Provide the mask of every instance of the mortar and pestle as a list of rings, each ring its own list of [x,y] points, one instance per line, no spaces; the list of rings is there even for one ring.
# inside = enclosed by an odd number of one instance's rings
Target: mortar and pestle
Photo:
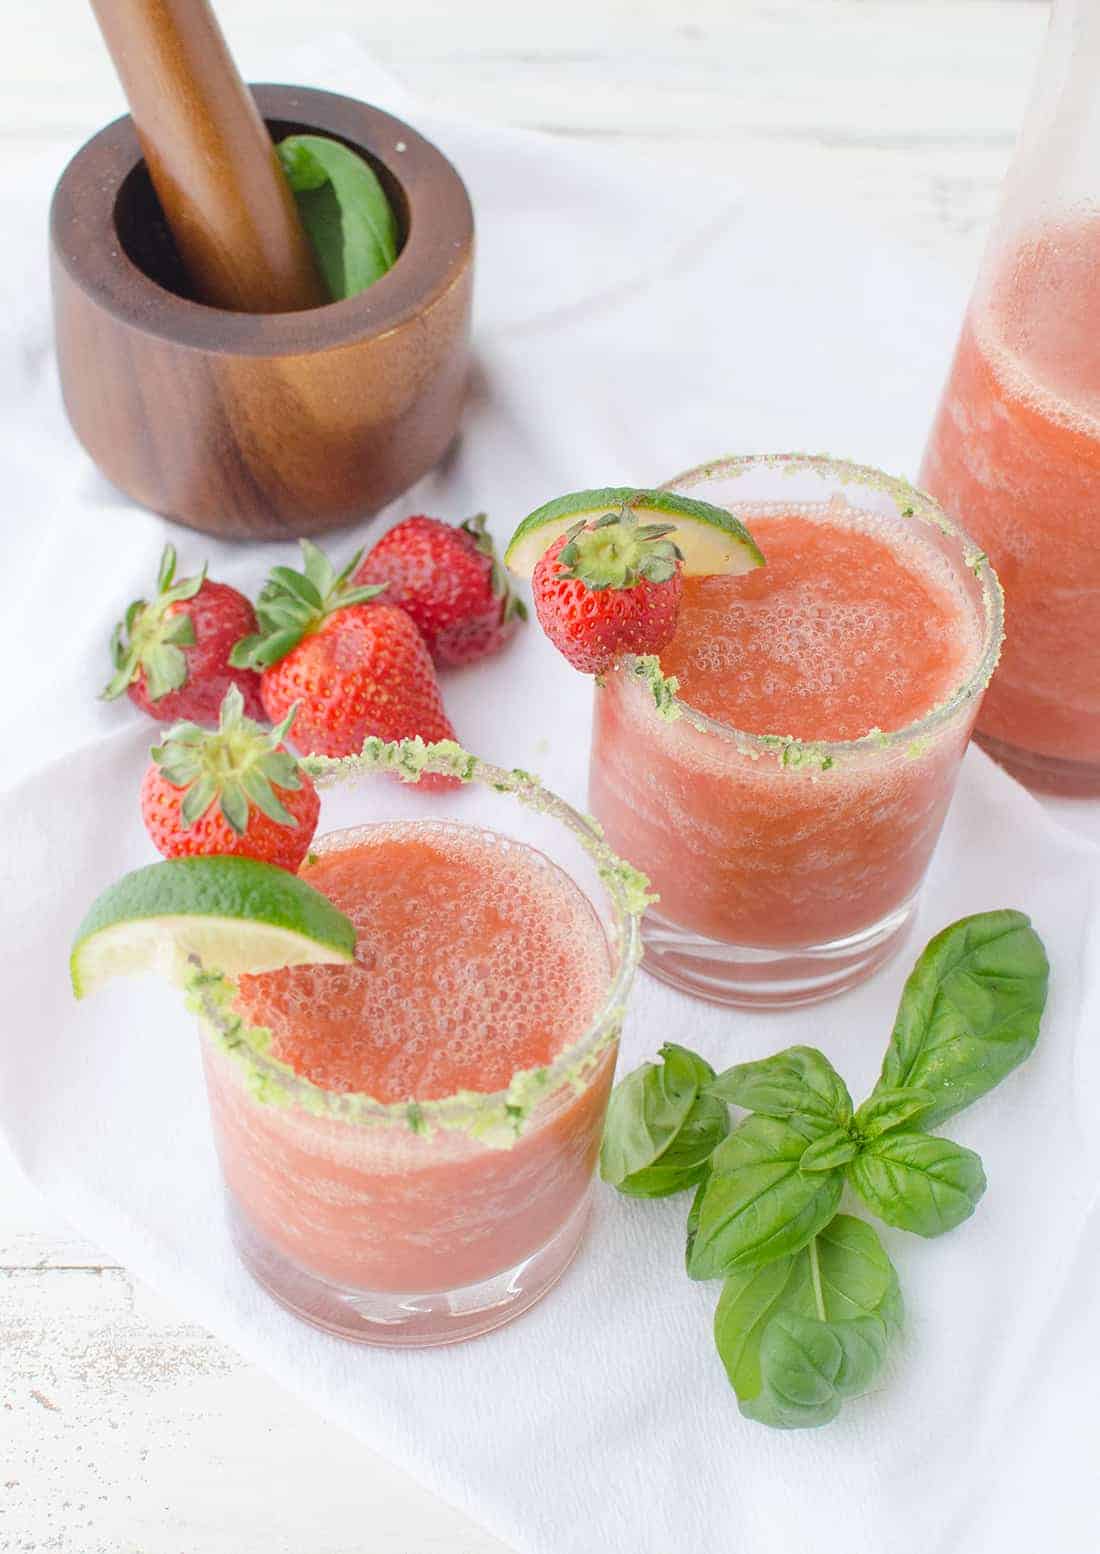
[[[244,86],[207,0],[92,0],[132,112],[106,127],[74,155],[55,190],[50,219],[51,268],[58,363],[65,406],[77,436],[105,476],[136,501],[185,525],[224,537],[264,539],[314,534],[364,518],[398,496],[438,461],[456,434],[465,389],[473,266],[473,217],[463,180],[440,152],[403,121],[345,96],[286,86]],[[370,161],[396,216],[399,252],[393,267],[358,295],[330,303],[273,144],[288,134],[319,134],[342,142]]]

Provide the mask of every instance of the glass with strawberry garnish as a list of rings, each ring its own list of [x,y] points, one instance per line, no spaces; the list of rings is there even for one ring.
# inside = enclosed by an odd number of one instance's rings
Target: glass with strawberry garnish
[[[384,786],[383,820],[362,824],[362,792],[346,813],[358,823],[315,841],[296,880],[318,891],[355,925],[353,963],[300,965],[230,980],[213,971],[194,972],[190,991],[202,1024],[205,1071],[235,1241],[248,1268],[269,1292],[308,1321],[346,1337],[386,1345],[442,1344],[481,1334],[525,1310],[555,1282],[574,1255],[583,1233],[624,1008],[640,946],[638,919],[646,900],[645,881],[615,856],[589,823],[527,775],[483,764],[451,744],[368,742],[362,757],[305,759],[303,766],[318,782],[385,769],[418,786],[425,776],[455,778],[470,792],[425,794]]]
[[[739,576],[687,565],[675,631],[650,656],[626,655],[596,691],[589,802],[613,847],[646,871],[659,898],[643,925],[646,968],[675,986],[722,1003],[778,1007],[825,998],[863,979],[897,949],[910,923],[985,686],[997,661],[1002,632],[1001,589],[983,554],[928,496],[873,469],[822,458],[762,455],[700,467],[669,483],[669,492],[717,505],[747,524],[765,562]]]

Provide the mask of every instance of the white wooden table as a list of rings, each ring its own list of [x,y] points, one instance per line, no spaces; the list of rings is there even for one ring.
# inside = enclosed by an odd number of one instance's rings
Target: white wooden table
[[[1024,105],[1045,22],[1044,0],[560,0],[538,7],[497,0],[407,0],[385,8],[341,0],[220,0],[220,12],[242,68],[331,29],[349,32],[416,92],[487,119],[636,146],[650,155],[728,170],[796,196],[804,190],[915,245],[965,277],[974,269]],[[48,1554],[500,1554],[504,1546],[343,1433],[331,1428],[61,1225],[0,1166],[0,1550]],[[74,145],[122,109],[119,94],[90,17],[79,0],[36,0],[6,9],[0,64],[0,162],[68,138]]]

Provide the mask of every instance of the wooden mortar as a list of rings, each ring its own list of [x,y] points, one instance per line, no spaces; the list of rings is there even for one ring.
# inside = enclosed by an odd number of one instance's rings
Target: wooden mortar
[[[395,209],[403,245],[393,269],[358,296],[307,311],[261,314],[212,309],[188,297],[184,271],[157,204],[130,118],[119,119],[95,136],[70,162],[55,191],[50,222],[51,269],[58,363],[64,400],[74,431],[106,477],[135,500],[188,526],[224,537],[264,539],[314,534],[362,519],[397,497],[438,461],[456,434],[466,383],[473,262],[473,217],[459,174],[435,147],[400,120],[347,97],[313,90],[271,85],[252,88],[273,138],[310,131],[340,139],[370,159]]]

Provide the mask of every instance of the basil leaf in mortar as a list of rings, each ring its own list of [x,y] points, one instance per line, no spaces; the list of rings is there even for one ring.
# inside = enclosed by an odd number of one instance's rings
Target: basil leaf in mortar
[[[935,1101],[920,1117],[924,1128],[933,1128],[992,1089],[1033,1051],[1047,995],[1049,966],[1042,942],[1023,913],[1007,909],[970,916],[950,925],[928,943],[905,984],[890,1042],[872,1099],[886,1090],[921,1088],[931,1092]]]
[[[396,260],[398,236],[396,218],[376,173],[364,158],[339,141],[309,134],[286,137],[276,148],[325,282],[334,301],[350,297],[368,288],[392,267]]]
[[[847,1168],[849,1182],[872,1211],[889,1225],[931,1238],[954,1228],[971,1216],[987,1185],[980,1156],[950,1140],[914,1130],[890,1132],[868,1143]]]

